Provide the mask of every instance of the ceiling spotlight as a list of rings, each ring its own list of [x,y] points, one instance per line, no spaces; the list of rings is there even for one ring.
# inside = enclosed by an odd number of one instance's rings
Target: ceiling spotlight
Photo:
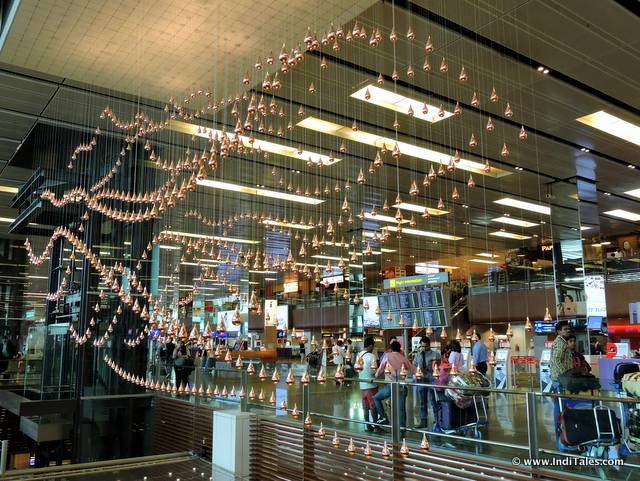
[[[544,68],[543,66],[539,66],[537,70],[540,72],[543,72]]]
[[[543,74],[547,74],[549,73],[549,69],[544,69],[543,72]]]
[[[629,163],[628,168],[633,169],[637,168],[636,167],[635,165],[630,164]]]
[[[604,192],[604,195],[609,196],[613,195],[612,194],[608,192]]]

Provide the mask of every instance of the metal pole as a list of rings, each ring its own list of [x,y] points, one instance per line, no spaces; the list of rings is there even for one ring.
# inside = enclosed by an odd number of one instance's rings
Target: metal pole
[[[240,412],[249,412],[248,402],[249,388],[250,390],[248,379],[248,375],[247,371],[243,369],[241,372],[241,385],[244,390],[245,395],[240,401]]]
[[[391,409],[392,413],[391,426],[392,439],[394,446],[398,446],[401,441],[400,410],[400,402],[402,401],[400,397],[400,384],[397,382],[391,382]]]
[[[528,435],[529,457],[531,459],[538,459],[539,452],[537,428],[537,410],[536,397],[534,392],[526,392],[526,401],[527,423]]]
[[[9,441],[7,440],[3,440],[1,441],[0,464],[0,475],[4,475],[6,471],[6,467],[8,454],[8,445]]]

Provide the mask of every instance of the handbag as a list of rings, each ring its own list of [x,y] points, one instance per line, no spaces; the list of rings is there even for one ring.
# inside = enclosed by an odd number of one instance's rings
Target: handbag
[[[594,375],[579,368],[573,368],[560,375],[558,380],[564,389],[571,393],[577,393],[584,391],[598,390],[601,386],[599,380]]]

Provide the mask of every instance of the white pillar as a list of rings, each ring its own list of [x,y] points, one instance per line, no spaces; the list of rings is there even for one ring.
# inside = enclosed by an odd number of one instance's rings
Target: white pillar
[[[213,439],[212,462],[215,481],[248,481],[250,476],[250,424],[254,416],[250,413],[235,411],[215,411],[213,419]]]

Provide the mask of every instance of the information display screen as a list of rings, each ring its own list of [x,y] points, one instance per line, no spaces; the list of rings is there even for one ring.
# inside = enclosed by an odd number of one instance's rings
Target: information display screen
[[[419,306],[419,297],[417,292],[413,291],[406,291],[402,292],[399,292],[398,295],[399,309],[401,310],[414,309]]]
[[[398,309],[398,297],[396,293],[384,293],[378,295],[378,301],[381,311],[396,310]]]

